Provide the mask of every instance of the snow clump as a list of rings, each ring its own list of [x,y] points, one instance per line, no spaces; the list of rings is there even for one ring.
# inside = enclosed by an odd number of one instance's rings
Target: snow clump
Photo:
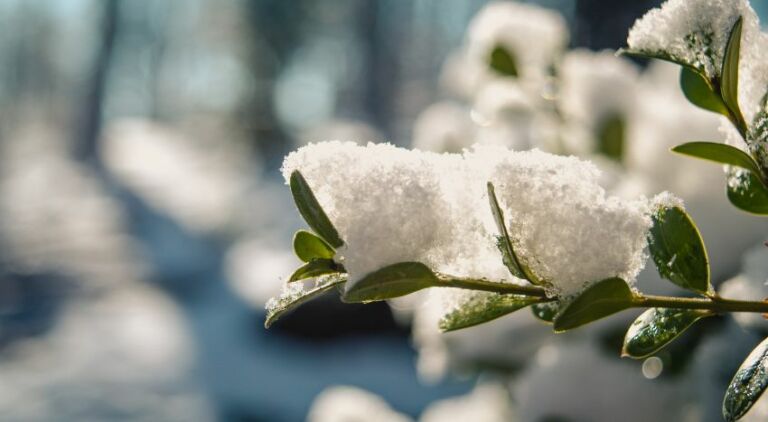
[[[304,176],[346,244],[337,251],[336,259],[343,263],[349,274],[348,288],[365,275],[385,266],[406,261],[419,261],[436,271],[459,276],[516,282],[504,267],[495,243],[496,230],[486,191],[486,182],[492,182],[517,252],[536,275],[551,285],[550,294],[569,297],[601,279],[619,276],[631,284],[646,261],[646,236],[651,225],[650,202],[644,197],[628,200],[608,196],[598,182],[600,172],[593,164],[574,157],[555,156],[537,150],[517,152],[501,147],[477,146],[460,154],[439,154],[399,148],[388,144],[359,145],[333,141],[307,145],[287,156],[282,169],[286,181],[296,169]]]

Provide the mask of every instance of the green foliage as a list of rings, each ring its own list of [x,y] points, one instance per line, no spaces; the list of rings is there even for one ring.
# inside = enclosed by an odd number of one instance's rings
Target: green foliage
[[[685,155],[724,164],[740,167],[750,171],[757,175],[761,174],[759,167],[752,157],[748,154],[737,148],[726,144],[710,142],[691,142],[672,147],[672,151]]]
[[[296,205],[300,213],[309,226],[324,240],[333,247],[338,248],[344,244],[337,231],[316,199],[314,194],[306,181],[299,171],[294,171],[290,177],[290,188]]]
[[[752,172],[740,169],[730,169],[727,178],[727,197],[734,206],[746,212],[758,215],[768,215],[768,190],[758,177]]]
[[[534,316],[538,319],[546,323],[552,324],[560,308],[561,304],[559,301],[552,301],[550,302],[538,303],[531,305],[531,310]]]
[[[489,66],[501,75],[512,77],[519,77],[516,60],[513,54],[501,45],[497,45],[492,50],[489,57]]]
[[[305,230],[300,230],[295,233],[293,241],[293,248],[296,256],[304,262],[309,262],[315,259],[332,259],[336,253],[331,246],[326,243],[323,239]]]
[[[718,93],[714,89],[706,77],[700,73],[686,66],[682,66],[680,76],[680,85],[683,92],[687,99],[693,104],[701,108],[727,116],[729,115],[728,109]]]
[[[708,258],[704,243],[696,226],[688,214],[680,207],[673,206],[671,207],[661,207],[652,215],[653,225],[649,233],[649,247],[651,255],[660,275],[664,278],[683,288],[691,290],[704,295],[709,295],[712,289],[710,283],[710,271]]]
[[[406,295],[422,289],[439,285],[441,280],[424,264],[417,262],[403,262],[384,267],[367,275],[361,279],[349,285],[342,299],[346,302],[369,302],[394,298]]]
[[[723,416],[728,421],[734,421],[743,417],[760,397],[768,385],[768,338],[760,343],[750,354],[737,371],[726,391],[723,403]]]
[[[289,277],[288,282],[292,282],[328,274],[343,272],[343,268],[330,259],[324,259],[320,258],[318,259],[314,259],[300,267]]]
[[[497,238],[497,245],[502,254],[503,262],[513,276],[527,280],[536,285],[544,284],[520,258],[515,251],[505,223],[504,215],[499,205],[495,192],[494,186],[491,182],[487,182],[487,188],[489,200],[494,219],[500,234]]]
[[[535,297],[506,294],[501,294],[485,292],[474,292],[465,296],[460,303],[457,304],[454,309],[443,316],[439,322],[439,327],[443,332],[452,331],[473,326],[493,320],[516,311],[541,300]]]
[[[621,48],[616,51],[616,56],[628,56],[646,59],[655,59],[668,62],[685,67],[698,72],[697,70],[681,59],[660,51],[653,52],[637,50],[633,50],[626,48]]]
[[[320,277],[313,288],[294,294],[279,297],[275,299],[273,304],[268,305],[265,323],[265,328],[268,328],[282,316],[300,305],[317,297],[335,288],[340,288],[347,280],[346,274],[333,274],[326,276]]]
[[[644,358],[657,352],[676,338],[700,318],[711,315],[709,311],[685,309],[663,308],[652,308],[647,310],[633,322],[625,336],[621,355],[637,359]]]
[[[556,316],[554,320],[554,330],[560,332],[572,329],[624,310],[633,306],[635,297],[633,293],[625,281],[617,277],[613,277],[601,281],[589,287],[567,304]]]
[[[598,142],[597,151],[598,152],[618,162],[622,162],[624,152],[625,136],[625,121],[620,115],[613,115],[604,119],[598,130],[597,137]]]
[[[739,106],[738,99],[738,80],[739,68],[740,48],[742,28],[742,18],[740,17],[734,24],[731,30],[723,59],[720,90],[723,101],[730,111],[734,122],[744,134],[746,130],[746,125]]]

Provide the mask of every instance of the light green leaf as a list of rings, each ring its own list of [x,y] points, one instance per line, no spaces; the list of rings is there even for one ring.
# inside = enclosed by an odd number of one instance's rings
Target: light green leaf
[[[527,280],[536,285],[542,285],[543,283],[531,270],[528,266],[524,264],[514,250],[513,244],[506,227],[504,216],[497,199],[494,186],[491,182],[487,182],[487,187],[488,195],[491,208],[494,219],[500,234],[497,238],[497,245],[502,254],[503,262],[513,276]]]
[[[727,144],[711,142],[690,142],[673,147],[671,150],[677,153],[723,164],[737,166],[753,172],[758,175],[761,174],[758,166],[752,157],[743,151]]]
[[[505,76],[516,77],[518,76],[518,70],[515,58],[512,53],[502,46],[497,44],[490,53],[489,62],[489,66],[498,73]]]
[[[438,324],[440,329],[445,332],[452,331],[477,325],[490,321],[518,310],[541,300],[535,297],[485,292],[472,292],[464,295],[458,304],[456,304],[453,310],[443,315]]]
[[[531,305],[531,310],[534,316],[538,319],[546,323],[553,323],[554,319],[556,316],[562,304],[558,301],[552,301],[550,302],[538,303]]]
[[[343,272],[344,268],[340,266],[330,259],[324,259],[320,258],[318,259],[314,259],[300,267],[289,277],[288,282],[292,282],[328,274]]]
[[[742,19],[740,16],[732,27],[723,57],[722,74],[720,89],[721,95],[725,104],[730,110],[736,121],[735,123],[743,129],[746,129],[746,125],[738,103],[738,82],[739,68],[740,48],[742,29]]]
[[[554,320],[554,331],[561,332],[575,328],[632,307],[635,296],[625,281],[617,277],[601,280],[588,288],[563,307]]]
[[[304,262],[309,262],[315,259],[332,259],[336,253],[331,246],[326,243],[323,239],[305,230],[300,230],[295,233],[293,241],[293,248],[296,256]]]
[[[655,353],[672,341],[698,320],[704,317],[712,315],[709,311],[701,310],[662,308],[652,308],[647,310],[633,322],[626,334],[622,350],[622,355],[637,359],[644,358]]]
[[[267,314],[265,322],[265,328],[269,328],[273,323],[286,313],[304,303],[317,297],[334,288],[341,287],[347,280],[346,274],[334,274],[318,278],[315,286],[305,291],[301,284],[295,284],[289,285],[283,293],[279,296],[271,299],[267,302],[266,307]]]
[[[403,262],[384,267],[367,275],[353,283],[349,284],[342,298],[345,302],[368,302],[389,299],[406,295],[425,288],[436,286],[440,284],[438,277],[424,264],[417,262]]]
[[[727,183],[727,197],[734,206],[746,212],[758,215],[768,215],[768,190],[752,172],[737,168],[733,168],[728,170]]]
[[[294,171],[290,177],[290,188],[296,205],[300,213],[309,226],[322,238],[333,247],[336,248],[342,247],[343,243],[336,229],[332,224],[316,199],[314,194],[306,181],[299,171]]]
[[[734,421],[739,419],[745,415],[760,397],[768,386],[768,338],[760,343],[750,354],[737,371],[726,391],[723,403],[723,416],[728,421]]]
[[[680,85],[683,92],[687,99],[693,104],[701,108],[717,113],[728,116],[729,112],[725,104],[718,93],[716,93],[709,80],[700,73],[687,66],[682,66],[680,76]]]
[[[618,115],[614,115],[608,117],[603,120],[597,132],[598,146],[596,151],[620,163],[622,162],[624,150],[625,136],[625,123],[623,118]]]
[[[649,233],[649,250],[660,275],[664,278],[683,288],[691,290],[707,296],[711,291],[710,278],[710,270],[707,252],[700,234],[696,226],[688,214],[680,207],[673,206],[671,207],[659,207],[652,216],[653,225]]]

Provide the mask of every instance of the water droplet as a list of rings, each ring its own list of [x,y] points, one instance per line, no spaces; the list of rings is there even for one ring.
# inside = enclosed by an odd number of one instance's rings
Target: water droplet
[[[643,362],[642,367],[642,373],[645,378],[650,379],[654,379],[661,375],[663,371],[663,362],[659,357],[653,356],[648,358]]]

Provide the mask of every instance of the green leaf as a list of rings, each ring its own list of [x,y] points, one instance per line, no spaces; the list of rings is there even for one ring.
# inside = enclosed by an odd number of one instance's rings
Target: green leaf
[[[746,212],[758,215],[768,215],[768,190],[752,172],[737,168],[733,168],[728,171],[727,182],[727,197],[734,206]]]
[[[732,27],[723,57],[722,73],[720,91],[724,102],[729,109],[736,120],[736,123],[745,129],[746,125],[739,106],[738,99],[738,83],[739,67],[740,47],[742,28],[742,19],[740,16]]]
[[[552,324],[560,308],[561,304],[559,301],[552,301],[550,302],[538,303],[531,305],[531,310],[534,316],[538,319],[546,323]]]
[[[304,262],[309,262],[315,259],[333,259],[335,252],[332,247],[321,238],[305,230],[300,230],[295,233],[293,241],[293,246],[296,256]]]
[[[436,286],[440,284],[438,277],[424,264],[417,262],[403,262],[384,267],[367,275],[353,283],[349,284],[342,298],[345,302],[366,302],[389,299],[406,295],[425,288]]]
[[[300,213],[309,226],[322,238],[333,247],[338,248],[344,245],[337,231],[328,218],[305,179],[299,171],[294,171],[290,177],[290,188],[296,205]]]
[[[497,246],[502,254],[503,262],[513,276],[527,280],[536,285],[543,285],[542,281],[531,271],[529,267],[522,262],[515,251],[510,237],[506,227],[504,216],[497,199],[494,186],[491,182],[487,182],[487,187],[488,195],[491,208],[494,219],[500,234],[497,238]]]
[[[696,226],[688,214],[682,208],[675,206],[660,206],[652,216],[653,225],[649,233],[649,250],[660,275],[664,278],[683,288],[691,290],[707,296],[711,292],[710,277],[710,270],[707,252],[700,234]]]
[[[279,296],[269,300],[266,306],[267,314],[265,322],[265,328],[269,328],[273,323],[286,313],[304,303],[317,297],[334,288],[341,287],[347,280],[346,274],[334,274],[318,278],[315,286],[305,291],[300,284],[292,284]]]
[[[740,167],[753,172],[756,174],[761,174],[760,170],[757,164],[751,156],[743,151],[727,144],[711,142],[690,142],[673,147],[672,151],[681,154],[719,163]]]
[[[314,259],[299,268],[289,277],[288,282],[292,282],[328,274],[343,272],[343,268],[330,259],[324,259],[320,258],[318,259]]]
[[[489,66],[494,70],[504,76],[517,77],[518,75],[518,71],[516,61],[513,55],[507,49],[500,45],[496,45],[490,53],[489,62]]]
[[[440,329],[445,332],[452,331],[477,325],[490,321],[516,311],[541,300],[535,297],[484,292],[471,292],[462,297],[460,301],[453,310],[443,315],[438,324]]]
[[[613,277],[598,282],[588,288],[567,304],[554,319],[554,331],[561,332],[575,328],[632,307],[635,296],[625,281],[617,277]]]
[[[712,86],[707,78],[700,73],[686,66],[681,68],[680,79],[680,86],[686,98],[693,104],[701,108],[717,113],[728,116],[729,112],[725,104],[719,95]]]
[[[737,371],[726,391],[723,403],[723,416],[728,421],[734,421],[743,417],[760,397],[768,385],[768,337],[753,350]]]
[[[633,322],[625,336],[621,355],[637,359],[648,357],[661,349],[681,334],[694,323],[701,318],[712,315],[709,311],[701,310],[662,308],[652,308],[647,310]]]
[[[696,69],[682,59],[674,57],[664,52],[659,51],[651,52],[649,51],[633,50],[626,48],[621,48],[616,51],[616,56],[629,56],[647,59],[655,59],[664,61],[679,65],[690,69],[696,71]]]
[[[620,163],[621,163],[623,158],[625,138],[625,123],[623,118],[617,115],[613,115],[604,119],[598,130],[597,135],[598,143],[597,152],[598,152]]]

